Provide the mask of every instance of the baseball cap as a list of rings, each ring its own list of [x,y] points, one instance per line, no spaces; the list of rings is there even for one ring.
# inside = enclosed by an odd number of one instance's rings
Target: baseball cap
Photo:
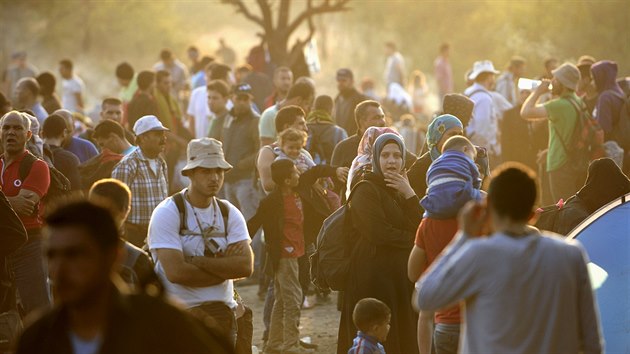
[[[169,131],[169,129],[163,126],[161,122],[156,116],[152,115],[146,115],[137,120],[134,125],[133,130],[136,136],[140,136],[140,135],[150,131]]]

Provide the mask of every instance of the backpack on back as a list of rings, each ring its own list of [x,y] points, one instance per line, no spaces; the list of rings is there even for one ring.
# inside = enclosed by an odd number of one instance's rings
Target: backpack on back
[[[613,125],[612,140],[616,141],[619,145],[627,153],[630,149],[630,97],[623,97],[623,102],[619,116],[617,122]]]
[[[574,170],[579,172],[585,174],[591,161],[606,156],[604,145],[604,132],[597,122],[592,116],[583,102],[581,104],[568,97],[567,101],[572,105],[576,112],[578,118],[569,143],[562,140],[561,136],[554,125],[554,128]]]
[[[123,155],[113,153],[109,152],[104,152],[90,159],[79,166],[79,172],[81,179],[81,185],[84,190],[89,190],[95,182],[105,178],[110,178],[113,170],[123,157]]]
[[[311,282],[323,291],[328,289],[340,291],[345,289],[347,277],[349,270],[356,236],[350,212],[349,203],[355,191],[360,184],[371,182],[366,181],[361,181],[354,186],[345,204],[334,212],[324,221],[317,238],[317,248],[310,258],[311,267],[310,270]]]
[[[64,175],[51,164],[47,163],[49,168],[50,180],[50,185],[46,194],[42,200],[45,204],[50,205],[57,203],[64,200],[70,196],[71,190],[71,183]],[[34,163],[40,159],[28,152],[20,164],[19,169],[19,177],[23,182],[28,176]]]

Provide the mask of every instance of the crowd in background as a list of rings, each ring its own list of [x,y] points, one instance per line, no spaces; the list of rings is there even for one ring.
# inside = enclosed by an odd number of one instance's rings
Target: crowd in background
[[[347,283],[338,299],[341,312],[337,353],[443,353],[468,352],[601,352],[602,346],[596,307],[585,267],[587,259],[579,244],[567,242],[527,225],[535,209],[542,206],[538,228],[563,235],[606,203],[630,191],[630,80],[619,77],[616,63],[583,55],[576,64],[545,59],[543,75],[531,75],[531,64],[515,55],[502,72],[489,60],[476,61],[466,75],[466,90],[455,93],[449,44],[441,45],[432,71],[438,90],[431,94],[425,72],[409,69],[393,41],[385,44],[386,63],[382,80],[386,92],[379,92],[374,79],[357,80],[351,67],[336,70],[337,96],[318,95],[318,83],[308,76],[295,77],[292,68],[268,62],[263,47],[252,48],[245,64],[237,65],[235,51],[222,41],[214,57],[190,46],[187,65],[165,48],[152,68],[139,69],[125,61],[112,68],[121,90],[102,100],[98,115],[88,115],[87,88],[70,59],[59,60],[58,75],[32,67],[25,52],[14,52],[11,66],[4,71],[0,96],[2,220],[17,220],[6,228],[17,237],[2,244],[3,313],[17,308],[20,318],[55,303],[55,310],[24,332],[18,352],[135,352],[142,337],[158,352],[252,352],[253,315],[233,287],[236,279],[254,283],[264,304],[264,353],[295,353],[312,351],[315,345],[299,341],[300,310],[330,300],[330,290],[312,285],[310,257],[319,248],[318,235],[327,218],[346,203],[353,226]],[[122,296],[109,278],[110,272],[116,272],[138,298]],[[160,297],[176,299],[187,311],[186,315],[160,301]],[[545,218],[547,212],[563,209],[563,215]],[[438,109],[429,103],[433,95],[438,97]],[[125,324],[123,329],[108,325],[108,321]],[[550,334],[529,334],[531,327]]]

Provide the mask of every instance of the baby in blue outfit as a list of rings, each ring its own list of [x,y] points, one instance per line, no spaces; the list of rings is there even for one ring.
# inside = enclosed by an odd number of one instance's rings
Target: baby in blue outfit
[[[480,172],[474,161],[476,157],[477,151],[473,144],[466,138],[462,136],[454,136],[447,140],[442,149],[442,154],[432,163],[427,173],[427,183],[428,187],[426,196],[420,202],[425,212],[424,217],[429,217],[435,219],[448,219],[456,217],[460,209],[470,200],[481,200],[484,193],[480,190],[481,184]]]

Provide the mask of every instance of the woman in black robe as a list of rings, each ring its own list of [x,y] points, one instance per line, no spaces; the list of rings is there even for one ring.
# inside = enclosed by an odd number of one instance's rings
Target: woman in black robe
[[[359,300],[368,297],[379,299],[391,308],[391,328],[384,346],[387,354],[418,353],[417,340],[417,315],[411,306],[410,300],[414,285],[406,276],[407,260],[414,243],[415,233],[422,216],[418,198],[410,186],[403,169],[405,146],[399,135],[387,133],[378,137],[374,143],[372,163],[372,172],[367,172],[363,181],[356,185],[350,204],[350,211],[355,229],[355,239],[347,285],[344,293],[337,353],[347,353],[357,332],[352,320],[352,314],[354,307]]]

